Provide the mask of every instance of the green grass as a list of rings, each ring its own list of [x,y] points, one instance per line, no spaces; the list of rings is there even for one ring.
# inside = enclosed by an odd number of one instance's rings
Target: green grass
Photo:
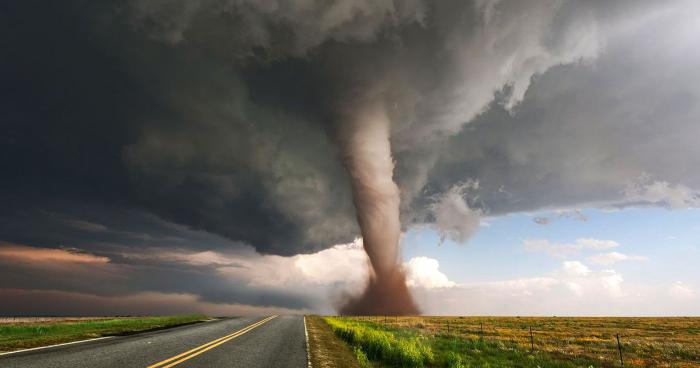
[[[444,335],[424,335],[413,329],[390,327],[379,323],[360,321],[342,318],[325,317],[325,320],[337,335],[356,349],[360,349],[375,366],[408,367],[445,367],[456,368],[479,367],[499,367],[566,368],[600,366],[600,363],[587,358],[563,359],[545,352],[532,352],[520,348],[515,344],[509,344],[501,342],[490,342],[482,339],[466,338]]]
[[[68,321],[37,323],[12,323],[0,324],[0,351],[10,351],[73,341],[104,336],[116,335],[180,325],[207,320],[205,315],[185,315],[183,316],[141,317],[133,317],[80,321]]]
[[[358,347],[353,347],[353,352],[358,363],[361,368],[370,368],[370,364],[369,360],[367,356],[362,349]]]
[[[403,334],[398,330],[393,332],[378,325],[335,318],[325,318],[325,320],[339,337],[364,352],[369,360],[384,362],[393,366],[404,367],[423,367],[434,359],[431,348],[423,338],[410,334]]]
[[[482,339],[486,341],[487,345],[528,352],[531,348],[530,327],[535,350],[538,354],[547,353],[550,359],[557,361],[572,361],[580,365],[589,360],[594,367],[618,367],[620,363],[616,337],[619,333],[625,367],[655,367],[694,368],[700,367],[700,317],[499,317],[477,316],[407,316],[395,317],[373,316],[346,317],[356,321],[367,321],[393,328],[410,330],[419,335],[438,337],[442,336],[478,342]]]

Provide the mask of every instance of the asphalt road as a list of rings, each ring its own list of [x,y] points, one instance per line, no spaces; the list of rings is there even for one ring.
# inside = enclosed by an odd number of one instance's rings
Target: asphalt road
[[[233,318],[128,336],[124,336],[9,355],[0,356],[0,367],[78,368],[83,367],[99,368],[104,367],[117,367],[121,368],[138,367],[164,368],[173,366],[178,368],[195,367],[244,367],[253,368],[276,367],[307,367],[307,361],[303,316],[278,316],[269,320],[265,317],[253,318]]]

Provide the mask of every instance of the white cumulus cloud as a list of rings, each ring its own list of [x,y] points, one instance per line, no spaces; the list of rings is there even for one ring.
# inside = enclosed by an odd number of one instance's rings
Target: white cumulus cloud
[[[580,238],[572,243],[562,243],[554,242],[544,239],[532,239],[524,240],[523,244],[526,250],[536,252],[544,252],[555,257],[563,257],[580,253],[580,251],[588,249],[598,250],[618,247],[619,243],[612,240],[602,240],[590,238]]]
[[[559,268],[550,272],[528,277],[459,284],[452,288],[414,289],[416,298],[426,314],[445,315],[464,314],[487,315],[591,315],[636,314],[647,312],[662,311],[667,314],[671,311],[684,310],[688,308],[667,303],[646,305],[643,301],[659,297],[666,290],[657,290],[644,285],[631,284],[625,281],[623,275],[614,270],[594,271],[579,261],[568,261],[562,263]]]
[[[643,256],[629,255],[617,252],[610,252],[608,253],[603,253],[594,255],[587,258],[589,262],[599,265],[611,265],[621,261],[644,261],[649,258]]]
[[[695,299],[697,296],[695,290],[688,285],[680,281],[676,281],[669,289],[669,293],[673,298],[682,300]]]
[[[570,276],[584,276],[590,273],[590,269],[579,261],[565,261],[562,268],[564,274]]]
[[[421,287],[430,289],[435,288],[450,288],[456,286],[457,284],[449,280],[447,276],[439,270],[439,262],[435,259],[427,257],[414,257],[404,264],[406,270],[408,287]]]

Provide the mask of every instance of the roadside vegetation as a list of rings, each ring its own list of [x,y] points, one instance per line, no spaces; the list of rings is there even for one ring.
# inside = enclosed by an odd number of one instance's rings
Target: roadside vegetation
[[[117,317],[107,319],[103,318],[92,320],[67,321],[63,320],[48,322],[30,323],[26,322],[10,323],[0,323],[0,352],[4,352],[68,342],[99,337],[126,334],[187,324],[203,321],[211,319],[203,315],[186,315],[182,316],[142,317]]]
[[[338,337],[346,341],[355,351],[359,361],[366,357],[370,366],[381,367],[620,367],[616,333],[620,334],[624,366],[641,367],[700,367],[700,318],[678,318],[674,319],[652,318],[643,319],[609,318],[576,318],[412,317],[354,317],[350,318],[324,317],[326,321]]]
[[[351,350],[351,348],[341,340],[335,336],[329,325],[325,323],[321,317],[317,316],[305,316],[309,342],[309,348],[311,364],[313,368],[364,368],[369,367],[369,362],[363,352],[358,349]]]

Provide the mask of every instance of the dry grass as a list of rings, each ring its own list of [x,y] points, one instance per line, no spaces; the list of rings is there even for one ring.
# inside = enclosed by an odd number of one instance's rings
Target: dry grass
[[[106,320],[116,318],[113,316],[109,317],[0,317],[0,324],[8,324],[31,323],[56,322],[66,322],[87,321]],[[118,317],[123,319],[128,318],[141,318],[139,317]]]
[[[616,334],[620,335],[625,366],[654,367],[700,367],[700,318],[694,317],[660,318],[622,318],[612,317],[590,318],[550,317],[353,317],[353,319],[369,320],[389,326],[410,329],[426,335],[444,335],[474,339],[483,339],[488,342],[494,342],[517,346],[518,349],[529,350],[531,345],[529,329],[532,326],[535,350],[545,352],[564,360],[590,359],[605,367],[619,366],[619,355],[616,343]]]
[[[353,353],[347,345],[335,335],[328,325],[319,316],[307,316],[306,321],[309,338],[309,343],[311,360],[313,368],[360,368]]]

